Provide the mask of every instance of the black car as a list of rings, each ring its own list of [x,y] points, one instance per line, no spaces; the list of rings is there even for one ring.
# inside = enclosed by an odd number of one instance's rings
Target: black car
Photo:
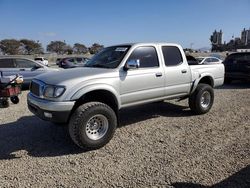
[[[250,52],[241,52],[237,53],[234,53],[227,56],[223,63],[225,67],[225,83],[229,83],[233,80],[250,80]]]
[[[58,66],[62,68],[70,68],[81,67],[85,66],[86,63],[89,59],[85,57],[66,57],[68,58],[64,58],[59,61]]]
[[[60,65],[59,64],[62,59],[63,58],[57,58],[56,61],[56,65]]]

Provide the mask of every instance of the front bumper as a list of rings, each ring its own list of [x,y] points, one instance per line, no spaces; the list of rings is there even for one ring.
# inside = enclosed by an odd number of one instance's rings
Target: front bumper
[[[68,121],[71,111],[72,110],[75,103],[75,101],[59,102],[50,101],[45,99],[41,99],[36,97],[30,93],[29,93],[27,97],[27,102],[29,110],[37,116],[42,119],[48,121],[59,123],[65,123]]]

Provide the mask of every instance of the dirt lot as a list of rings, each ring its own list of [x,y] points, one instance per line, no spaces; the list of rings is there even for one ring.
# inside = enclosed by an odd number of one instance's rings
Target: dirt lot
[[[12,105],[7,109],[0,109],[0,187],[177,187],[204,187],[208,186],[223,187],[250,187],[250,84],[235,83],[229,86],[225,86],[215,91],[215,102],[211,111],[207,114],[199,116],[192,115],[187,106],[187,100],[178,103],[174,101],[147,105],[123,110],[121,114],[121,124],[111,142],[103,148],[93,151],[81,151],[73,144],[68,136],[65,128],[56,126],[38,119],[29,112],[26,105],[26,96],[27,92],[23,92],[20,105]]]

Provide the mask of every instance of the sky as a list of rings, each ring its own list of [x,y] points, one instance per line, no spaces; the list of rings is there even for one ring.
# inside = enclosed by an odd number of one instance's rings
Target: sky
[[[250,29],[250,0],[122,0],[88,0],[90,1],[79,0],[0,0],[0,40],[13,38],[18,39],[26,38],[38,41],[42,43],[45,48],[50,41],[61,40],[71,45],[77,42],[90,46],[94,43],[99,43],[106,46],[124,43],[139,42],[171,42],[180,44],[185,48],[192,48],[197,49],[205,47],[211,47],[209,39],[213,31],[222,29],[223,33],[223,41],[228,41],[234,36],[239,38],[243,28]]]

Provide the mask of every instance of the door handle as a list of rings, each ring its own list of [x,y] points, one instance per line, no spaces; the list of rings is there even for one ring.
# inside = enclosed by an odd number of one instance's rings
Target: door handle
[[[158,77],[161,77],[163,75],[161,74],[163,73],[159,72],[155,74],[157,78]]]
[[[180,72],[185,73],[187,73],[187,71],[188,70],[184,69]]]
[[[18,69],[21,71],[25,71],[25,69]]]

